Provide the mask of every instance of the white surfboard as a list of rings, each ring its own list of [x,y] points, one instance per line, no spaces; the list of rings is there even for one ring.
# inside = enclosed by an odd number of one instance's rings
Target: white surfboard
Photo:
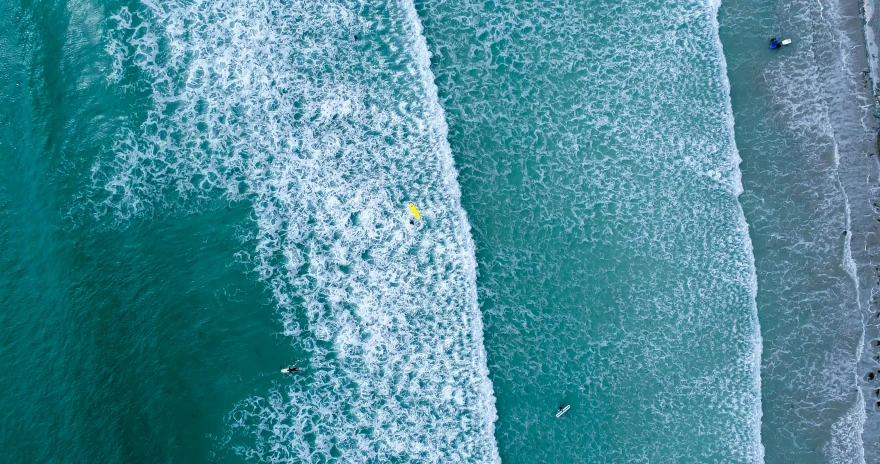
[[[566,405],[563,409],[559,410],[556,414],[556,418],[559,418],[569,410],[571,406],[570,405]]]
[[[781,42],[781,45],[788,45],[792,43],[792,40],[790,39],[786,39]]]
[[[292,372],[287,369],[291,369],[289,368],[283,368],[279,371],[282,373],[288,373],[299,372],[303,370],[303,368],[296,368],[297,370]]]

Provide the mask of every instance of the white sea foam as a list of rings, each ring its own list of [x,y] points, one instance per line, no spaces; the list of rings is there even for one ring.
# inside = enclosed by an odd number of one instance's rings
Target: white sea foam
[[[98,207],[124,219],[144,214],[173,198],[198,199],[220,191],[230,199],[252,202],[257,229],[255,254],[241,253],[273,289],[285,333],[296,347],[309,353],[309,375],[292,378],[291,383],[243,401],[229,416],[230,435],[225,442],[245,458],[276,463],[336,459],[345,462],[421,461],[430,462],[499,461],[492,428],[496,417],[482,340],[482,322],[476,300],[474,250],[459,193],[444,120],[428,66],[429,57],[411,1],[376,3],[261,0],[194,1],[165,3],[147,1],[136,13],[124,9],[110,19],[116,26],[106,48],[112,56],[111,80],[121,79],[124,70],[135,67],[143,77],[132,87],[150,92],[153,105],[142,125],[119,136],[112,160],[94,166],[93,179],[107,194]],[[409,225],[406,204],[415,201],[424,213],[423,223]]]
[[[743,406],[750,409],[750,415],[753,419],[749,425],[751,429],[751,443],[742,445],[753,449],[752,458],[756,461],[764,461],[764,447],[761,438],[761,419],[762,415],[761,400],[761,362],[763,347],[757,304],[758,283],[753,244],[749,235],[749,226],[740,202],[737,212],[740,234],[743,238],[744,256],[746,257],[750,281],[748,287],[750,296],[749,303],[752,312],[751,325],[753,344],[752,350],[748,355],[747,362],[753,377],[752,383],[754,403]],[[728,124],[728,143],[736,168],[731,176],[731,183],[733,187],[733,193],[739,197],[743,193],[742,176],[739,166],[742,161],[736,146],[735,135],[735,121],[730,96],[730,83],[727,72],[727,61],[724,54],[719,32],[718,11],[721,5],[721,0],[710,0],[709,5],[713,12],[709,16],[715,45],[720,63],[719,79],[722,83],[725,100],[725,111]]]
[[[861,390],[857,390],[856,401],[853,402],[852,407],[832,424],[830,433],[831,438],[824,447],[823,452],[829,464],[838,464],[865,463],[865,452],[861,437],[866,418],[866,414],[864,406],[864,400]]]

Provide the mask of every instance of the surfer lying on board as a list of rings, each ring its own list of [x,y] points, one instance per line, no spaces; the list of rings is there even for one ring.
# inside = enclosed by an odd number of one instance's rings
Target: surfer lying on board
[[[285,368],[281,365],[281,372],[284,373],[289,373],[298,372],[302,370],[302,368],[298,367],[289,367]]]
[[[567,406],[560,406],[558,407],[558,411],[556,414],[556,418],[559,418],[569,410],[571,406],[569,405],[565,405]]]
[[[421,221],[421,215],[418,209],[413,203],[409,203],[409,208],[412,214],[413,218],[410,218],[410,223],[411,225],[415,225],[417,221]]]

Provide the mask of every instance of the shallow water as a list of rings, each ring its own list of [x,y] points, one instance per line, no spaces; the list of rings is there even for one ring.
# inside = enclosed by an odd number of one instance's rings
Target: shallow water
[[[737,144],[742,156],[744,194],[741,198],[754,243],[758,282],[758,306],[764,343],[762,364],[763,436],[768,462],[864,462],[861,434],[866,409],[856,384],[867,302],[866,287],[870,286],[867,237],[871,234],[870,187],[864,180],[876,171],[876,162],[865,154],[873,152],[875,120],[870,113],[867,76],[863,73],[864,49],[859,47],[862,31],[854,6],[825,2],[793,2],[783,8],[760,2],[732,2],[721,9],[721,36],[729,63]],[[794,38],[793,44],[776,53],[760,46],[764,37],[777,34]],[[877,440],[865,436],[866,444]]]

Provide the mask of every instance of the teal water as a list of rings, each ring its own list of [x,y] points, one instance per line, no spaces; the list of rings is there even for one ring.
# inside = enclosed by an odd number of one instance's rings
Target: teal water
[[[4,361],[18,374],[9,378],[7,420],[3,444],[17,462],[188,462],[204,460],[340,461],[432,461],[490,459],[496,452],[491,428],[495,402],[487,379],[475,289],[473,255],[455,176],[414,10],[406,5],[338,3],[208,2],[153,4],[13,5],[3,63],[13,81],[3,90],[12,112],[5,114],[3,157],[22,168],[4,170],[4,302],[15,310],[8,313]],[[283,377],[277,367],[293,362],[306,368],[307,374]],[[425,220],[410,225],[406,201],[418,202]],[[33,369],[48,369],[50,378],[33,377]]]
[[[271,310],[261,289],[229,255],[229,250],[241,245],[232,232],[247,221],[244,209],[205,208],[198,214],[170,214],[120,228],[78,212],[77,204],[90,188],[89,164],[117,129],[112,121],[137,107],[137,101],[107,94],[107,86],[94,61],[104,50],[83,34],[89,18],[38,4],[31,8],[15,6],[11,16],[3,15],[4,37],[2,56],[4,109],[0,152],[3,158],[0,223],[3,245],[0,255],[2,277],[4,390],[2,447],[5,462],[192,462],[223,453],[211,437],[226,434],[224,418],[246,390],[273,383],[260,365],[275,366],[288,345],[269,335],[278,328],[261,314]]]
[[[511,462],[583,462],[755,461],[761,459],[759,382],[755,359],[760,354],[750,244],[737,196],[740,185],[723,60],[714,22],[716,8],[703,2],[555,2],[424,2],[422,15],[441,97],[450,127],[450,143],[459,165],[464,204],[473,224],[490,372],[498,402],[497,436],[502,459]],[[560,422],[548,413],[559,403],[573,403],[573,410]]]
[[[877,454],[879,357],[872,330],[875,277],[876,126],[858,5],[820,2],[584,1],[176,0],[172,1],[0,0],[0,285],[2,453],[8,462],[873,462]],[[776,54],[766,49],[766,37],[785,34],[796,42]],[[303,374],[280,375],[279,364],[304,366]],[[417,204],[424,218],[412,222],[409,202]],[[553,416],[563,403],[573,406],[560,420]]]

